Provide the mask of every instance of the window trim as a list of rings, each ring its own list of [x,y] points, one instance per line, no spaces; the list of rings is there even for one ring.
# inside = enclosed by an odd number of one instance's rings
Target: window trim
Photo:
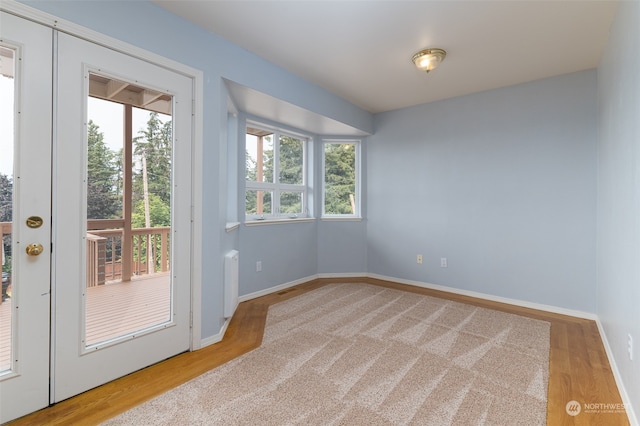
[[[334,138],[330,139],[322,139],[321,144],[321,198],[320,202],[321,208],[321,220],[362,220],[361,199],[361,148],[362,140],[349,138]],[[337,144],[339,145],[350,144],[354,145],[355,151],[355,192],[354,196],[355,200],[355,214],[329,214],[325,212],[325,196],[326,192],[325,183],[325,173],[326,169],[325,158],[325,146],[328,144]]]
[[[257,121],[246,120],[244,136],[246,141],[247,129],[253,128],[270,132],[273,136],[273,174],[275,182],[262,182],[246,180],[246,142],[244,155],[245,173],[244,206],[245,224],[262,224],[286,221],[298,221],[313,218],[310,207],[310,169],[310,155],[313,139],[311,135],[263,124]],[[280,136],[288,136],[302,141],[303,152],[302,157],[303,161],[302,184],[291,184],[279,183],[280,175]],[[246,212],[246,197],[247,191],[253,191],[272,192],[272,213],[252,214]],[[280,196],[282,192],[300,192],[302,196],[302,211],[296,214],[280,213]]]

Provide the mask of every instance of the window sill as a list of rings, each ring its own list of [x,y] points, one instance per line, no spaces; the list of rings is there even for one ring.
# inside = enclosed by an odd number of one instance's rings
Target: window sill
[[[359,216],[323,216],[325,217],[321,217],[321,221],[356,221],[358,222],[363,220],[363,218]]]
[[[313,218],[279,218],[277,219],[251,220],[245,222],[245,226],[255,226],[277,224],[300,223],[306,223],[313,222],[317,219]]]
[[[228,233],[235,230],[239,228],[240,224],[239,222],[228,222],[225,227],[225,231]]]

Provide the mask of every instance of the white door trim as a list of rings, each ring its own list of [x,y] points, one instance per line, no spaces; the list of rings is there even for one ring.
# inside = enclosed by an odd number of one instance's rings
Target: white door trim
[[[192,264],[191,310],[192,314],[191,342],[190,349],[195,350],[201,348],[201,317],[202,307],[201,303],[202,283],[201,267],[202,263],[202,202],[203,172],[202,168],[203,138],[203,72],[176,61],[167,58],[114,38],[57,17],[12,0],[1,0],[0,5],[0,10],[19,16],[125,54],[164,67],[192,78],[193,82],[193,95],[194,103],[193,107],[192,156]]]

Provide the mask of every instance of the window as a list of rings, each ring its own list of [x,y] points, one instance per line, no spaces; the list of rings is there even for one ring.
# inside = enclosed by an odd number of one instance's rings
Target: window
[[[323,141],[323,199],[322,203],[323,209],[322,217],[360,217],[359,175],[360,153],[360,141],[341,141]]]
[[[248,126],[246,132],[246,178],[245,211],[247,220],[254,220],[308,217],[307,182],[307,163],[306,157],[307,153],[308,138],[303,136],[285,133],[277,130]]]

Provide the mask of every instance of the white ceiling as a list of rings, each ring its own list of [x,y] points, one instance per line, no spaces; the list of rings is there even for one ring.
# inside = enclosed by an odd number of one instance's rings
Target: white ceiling
[[[409,1],[344,1],[334,0],[312,1],[253,1],[153,0],[156,4],[236,44],[372,113],[381,112],[597,67],[618,5],[617,1],[566,0],[562,1],[537,0]],[[429,46],[447,49],[448,55],[439,68],[428,74],[418,71],[410,61],[413,53]]]

